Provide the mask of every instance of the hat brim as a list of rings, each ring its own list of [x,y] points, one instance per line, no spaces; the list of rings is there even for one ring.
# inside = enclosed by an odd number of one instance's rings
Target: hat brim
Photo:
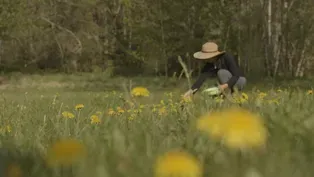
[[[211,53],[205,53],[201,51],[194,53],[193,56],[194,58],[204,60],[208,59],[212,59],[212,58],[221,54],[225,53],[225,51],[221,51],[221,52],[219,51]]]

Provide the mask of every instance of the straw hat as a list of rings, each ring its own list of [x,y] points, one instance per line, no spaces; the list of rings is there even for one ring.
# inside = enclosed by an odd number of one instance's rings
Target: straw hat
[[[199,59],[210,59],[221,54],[225,53],[225,51],[218,51],[218,45],[216,43],[212,42],[208,42],[202,45],[202,50],[193,54],[194,58]]]

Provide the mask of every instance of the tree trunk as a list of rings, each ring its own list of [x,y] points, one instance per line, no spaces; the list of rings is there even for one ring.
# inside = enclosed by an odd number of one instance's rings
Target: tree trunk
[[[274,78],[277,74],[280,61],[281,56],[280,51],[281,48],[280,41],[282,28],[281,30],[281,16],[282,8],[280,3],[277,3],[277,10],[274,17],[275,18],[274,23],[274,28],[275,26],[273,37],[273,45],[272,43],[273,49],[273,56],[272,58],[274,59],[273,72],[273,74]]]
[[[268,38],[267,43],[265,49],[266,49],[265,54],[265,61],[266,67],[265,65],[266,71],[268,76],[271,76],[271,59],[272,53],[271,55],[272,39],[272,0],[268,0],[268,4],[267,19],[267,36]]]

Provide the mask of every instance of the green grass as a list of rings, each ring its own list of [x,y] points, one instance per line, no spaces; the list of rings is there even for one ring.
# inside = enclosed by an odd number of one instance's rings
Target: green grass
[[[126,177],[153,176],[153,165],[157,156],[174,148],[181,148],[195,156],[203,163],[206,177],[238,177],[242,176],[255,177],[256,173],[263,177],[312,177],[314,173],[313,165],[314,159],[314,96],[306,94],[306,90],[310,88],[309,81],[293,81],[274,86],[270,84],[261,88],[257,86],[266,85],[262,83],[249,86],[245,91],[249,96],[249,101],[241,106],[261,115],[265,121],[269,134],[266,152],[252,151],[239,157],[231,150],[209,138],[195,129],[195,122],[199,116],[210,111],[231,106],[235,103],[226,102],[218,105],[211,97],[202,96],[199,92],[195,98],[195,103],[187,105],[184,110],[171,111],[171,106],[167,106],[168,115],[160,116],[152,111],[152,104],[159,104],[162,99],[167,104],[179,102],[180,96],[187,88],[184,81],[171,80],[158,85],[161,78],[146,79],[134,78],[132,82],[126,78],[105,79],[95,76],[60,76],[36,76],[11,78],[7,85],[1,87],[2,95],[0,99],[1,110],[0,115],[1,126],[11,126],[12,131],[0,135],[0,145],[4,149],[0,151],[0,168],[1,172],[10,162],[17,161],[24,171],[24,176],[44,176],[84,177],[88,176],[101,177]],[[60,172],[46,167],[42,159],[53,142],[64,137],[71,137],[82,141],[88,150],[88,156],[80,164],[74,165],[72,169],[64,169]],[[123,99],[129,99],[129,94],[122,89],[142,85],[148,87],[152,95],[148,98],[137,99],[137,103],[147,105],[134,119],[130,119],[130,112],[117,116],[108,116],[107,112],[109,108],[115,108],[124,104]],[[280,98],[279,105],[270,103],[266,101],[261,104],[254,101],[256,87],[268,93],[268,100]],[[98,111],[102,112],[101,119],[103,123],[96,125],[90,124],[90,117]],[[65,110],[75,114],[75,119],[64,119],[61,114]],[[291,86],[287,93],[277,93],[275,88],[287,88]],[[82,103],[85,107],[78,113],[74,108],[76,104]],[[175,95],[171,98],[163,93],[165,93],[171,92]],[[305,89],[294,88],[293,83],[297,86],[303,85]],[[179,87],[167,87],[167,82]],[[118,90],[114,94],[111,89]]]

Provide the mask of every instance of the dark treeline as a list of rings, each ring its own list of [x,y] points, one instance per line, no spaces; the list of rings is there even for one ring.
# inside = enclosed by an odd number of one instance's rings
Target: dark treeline
[[[196,51],[200,49],[202,44],[207,41],[214,41],[219,44],[221,50],[226,50],[238,56],[238,60],[241,66],[247,73],[271,76],[301,77],[311,75],[314,55],[313,44],[314,0],[217,0],[213,1],[203,0],[65,0],[2,0],[0,4],[0,70],[5,73],[14,71],[18,71],[27,73],[41,71],[68,72],[106,72],[117,75],[132,75],[141,74],[154,75],[179,76],[182,70],[178,60],[179,54],[193,73],[197,73],[200,66],[191,56]]]

